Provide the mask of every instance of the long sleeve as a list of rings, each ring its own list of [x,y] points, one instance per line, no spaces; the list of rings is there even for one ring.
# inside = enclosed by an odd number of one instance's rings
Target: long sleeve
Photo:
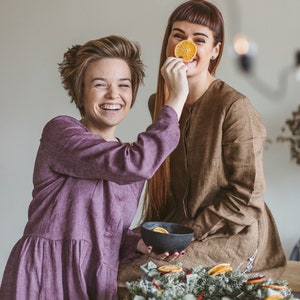
[[[141,235],[137,233],[136,233],[129,229],[125,235],[124,239],[121,245],[120,254],[120,262],[122,263],[126,263],[130,261],[132,259],[136,259],[136,251],[138,242],[141,238]]]
[[[264,201],[264,189],[265,183],[262,164],[263,146],[266,135],[266,130],[259,115],[246,97],[222,81],[217,79],[211,85],[207,91],[193,105],[185,106],[180,119],[181,138],[178,145],[170,156],[170,177],[171,193],[167,203],[168,215],[162,220],[183,224],[195,229],[195,239],[187,248],[183,257],[179,258],[178,262],[182,263],[187,269],[200,265],[211,266],[227,261],[235,269],[244,270],[250,258],[255,254],[252,272],[278,278],[286,263],[286,259],[281,244],[275,221],[267,205]],[[150,258],[145,259],[121,268],[121,274],[134,274],[134,267],[146,263]],[[153,108],[153,96],[148,108]],[[162,262],[154,260],[158,264]]]
[[[209,236],[229,236],[237,233],[241,231],[247,226],[251,225],[258,220],[264,206],[263,196],[264,188],[264,179],[262,163],[262,159],[263,143],[265,139],[265,130],[260,118],[247,99],[242,98],[232,104],[226,114],[222,127],[223,134],[222,143],[222,166],[227,180],[220,192],[216,194],[213,204],[204,207],[196,218],[191,223],[196,232],[197,239],[203,239]]]
[[[42,170],[40,164],[45,164],[49,165],[53,172],[78,178],[107,180],[120,184],[126,184],[143,180],[150,178],[163,161],[176,146],[180,136],[177,115],[172,108],[165,106],[162,110],[157,120],[147,128],[145,132],[140,133],[134,143],[130,143],[108,142],[101,138],[92,134],[76,120],[72,118],[63,116],[51,120],[45,127],[42,135],[39,155],[42,159],[36,162],[35,170]],[[46,180],[41,173],[35,179],[42,182]]]

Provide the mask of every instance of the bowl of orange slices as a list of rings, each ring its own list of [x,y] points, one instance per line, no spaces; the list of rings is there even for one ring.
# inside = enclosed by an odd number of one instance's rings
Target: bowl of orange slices
[[[144,222],[141,226],[141,233],[143,240],[147,246],[152,246],[152,251],[157,254],[161,254],[168,251],[170,255],[176,252],[180,252],[187,248],[187,247],[191,242],[193,238],[194,234],[194,230],[186,226],[176,223],[152,221],[153,222]]]

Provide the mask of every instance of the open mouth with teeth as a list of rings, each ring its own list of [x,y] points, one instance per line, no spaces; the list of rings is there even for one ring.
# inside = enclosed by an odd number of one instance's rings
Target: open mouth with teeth
[[[109,110],[116,111],[121,109],[122,107],[122,105],[120,104],[106,104],[108,103],[100,105],[100,108],[104,110]]]

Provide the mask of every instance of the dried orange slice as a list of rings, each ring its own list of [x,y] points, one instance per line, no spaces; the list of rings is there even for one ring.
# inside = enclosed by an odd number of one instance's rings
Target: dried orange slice
[[[219,264],[213,267],[206,272],[210,275],[219,275],[232,271],[232,268],[229,263],[221,263],[223,264]]]
[[[165,228],[161,227],[156,227],[152,229],[152,231],[166,234],[170,234],[169,233]]]
[[[251,284],[264,282],[266,280],[265,277],[266,276],[256,276],[258,277],[249,278],[246,282],[246,284]]]
[[[265,298],[264,300],[275,300],[284,299],[284,296],[282,294],[278,293],[271,295]]]
[[[269,288],[275,290],[285,290],[289,289],[288,286],[283,286],[285,285],[281,286],[279,285],[265,284],[267,285],[263,285],[262,288]]]
[[[181,272],[183,270],[182,267],[174,265],[164,265],[159,267],[158,266],[158,271],[162,273],[172,273]]]
[[[197,47],[195,43],[189,40],[184,40],[180,42],[175,46],[174,53],[175,57],[184,59],[183,60],[183,62],[187,62],[192,60],[196,54],[197,50]]]

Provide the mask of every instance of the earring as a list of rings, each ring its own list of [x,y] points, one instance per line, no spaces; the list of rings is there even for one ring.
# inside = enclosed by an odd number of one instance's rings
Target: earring
[[[211,58],[212,62],[215,58],[213,55]]]

